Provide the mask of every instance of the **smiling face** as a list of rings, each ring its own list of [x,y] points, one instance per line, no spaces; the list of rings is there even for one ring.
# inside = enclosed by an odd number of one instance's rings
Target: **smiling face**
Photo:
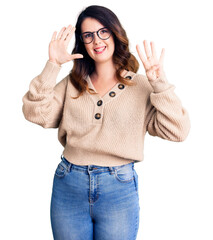
[[[115,47],[113,36],[111,35],[108,39],[104,40],[100,39],[97,35],[97,33],[94,33],[94,38],[92,42],[88,44],[84,44],[87,52],[90,57],[96,62],[94,63],[104,63],[108,61],[113,61],[113,59],[112,59]],[[89,18],[88,16],[82,23],[81,27],[81,31],[82,33],[89,32],[95,32],[104,27],[100,22],[93,18]],[[100,34],[105,34],[104,29],[103,30]]]

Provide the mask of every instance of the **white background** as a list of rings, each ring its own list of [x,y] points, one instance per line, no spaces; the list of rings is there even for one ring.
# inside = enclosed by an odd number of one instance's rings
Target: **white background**
[[[166,50],[164,68],[169,82],[176,86],[176,93],[180,98],[183,105],[189,112],[191,121],[191,131],[186,141],[179,143],[170,142],[159,138],[146,135],[144,161],[134,166],[139,176],[140,216],[140,225],[137,239],[150,240],[162,239],[167,240],[190,240],[213,240],[213,173],[212,136],[213,132],[212,95],[212,60],[213,48],[212,25],[213,19],[210,1],[182,0],[177,1],[161,0],[101,1],[80,0],[76,1],[57,0],[35,1],[14,0],[1,3],[0,9],[1,39],[0,49],[1,87],[0,97],[1,111],[1,161],[0,188],[1,193],[0,216],[1,223],[0,238],[5,240],[12,239],[32,240],[36,239],[52,239],[49,211],[51,195],[53,175],[63,149],[57,139],[57,129],[44,129],[25,120],[22,111],[22,97],[28,89],[30,81],[41,72],[48,58],[48,45],[54,31],[59,31],[63,26],[74,25],[80,11],[85,7],[92,4],[102,5],[108,7],[116,13],[127,33],[130,43],[131,52],[138,58],[135,47],[138,42],[143,49],[142,40],[155,41],[158,54],[163,46]],[[58,77],[57,82],[67,75],[72,66],[72,61],[63,65]],[[68,48],[69,53],[73,48],[73,39]],[[143,65],[138,72],[144,74]]]

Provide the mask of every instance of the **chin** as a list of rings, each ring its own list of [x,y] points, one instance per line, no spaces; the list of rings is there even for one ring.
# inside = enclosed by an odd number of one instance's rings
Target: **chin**
[[[92,57],[95,62],[98,63],[102,63],[113,62],[113,56],[107,56],[109,57],[104,56],[100,56],[96,57],[98,56],[94,56]]]
[[[110,59],[92,59],[96,62],[94,63],[103,63],[112,62],[113,61],[112,58],[108,58]]]

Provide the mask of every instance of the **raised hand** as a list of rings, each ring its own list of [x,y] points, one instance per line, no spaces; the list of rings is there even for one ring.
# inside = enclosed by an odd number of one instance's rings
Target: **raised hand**
[[[140,58],[142,62],[145,69],[148,80],[152,81],[154,82],[159,80],[164,81],[166,81],[166,77],[163,68],[163,63],[165,51],[164,47],[161,52],[160,58],[158,60],[156,53],[155,46],[153,42],[150,43],[151,47],[151,52],[148,45],[148,44],[146,40],[143,41],[143,42],[146,55],[146,59],[142,52],[138,44],[136,47],[137,51]]]
[[[73,27],[70,25],[66,28],[67,27],[63,27],[57,37],[57,33],[56,31],[53,33],[51,41],[49,45],[49,61],[56,63],[59,65],[63,65],[62,64],[72,60],[74,59],[83,58],[83,55],[81,54],[72,54],[72,55],[67,52],[67,48],[70,41],[75,31],[75,27]]]

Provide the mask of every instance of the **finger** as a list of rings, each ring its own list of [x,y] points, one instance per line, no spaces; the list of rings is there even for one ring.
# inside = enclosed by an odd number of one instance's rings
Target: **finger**
[[[145,39],[143,42],[145,50],[145,51],[148,61],[151,57],[151,53],[149,49],[148,43]]]
[[[75,27],[72,27],[68,33],[67,38],[66,36],[65,42],[68,44],[74,33],[76,29]]]
[[[72,26],[70,25],[69,25],[62,34],[62,35],[61,39],[64,40],[66,40],[67,36],[71,30]]]
[[[136,45],[136,49],[138,53],[139,57],[144,65],[146,60],[138,44]]]
[[[155,46],[154,42],[150,42],[151,47],[152,55],[155,60],[157,60],[157,56],[155,48]]]
[[[58,40],[61,39],[63,33],[66,28],[67,27],[63,27],[59,33],[57,38]]]
[[[161,52],[160,59],[159,60],[159,64],[162,65],[163,65],[164,58],[165,54],[165,49],[163,48]]]
[[[52,40],[53,42],[56,38],[57,32],[55,31],[52,36],[51,42]]]
[[[140,48],[138,44],[136,47],[136,48],[139,56],[146,71],[150,68],[150,64],[145,57]]]

